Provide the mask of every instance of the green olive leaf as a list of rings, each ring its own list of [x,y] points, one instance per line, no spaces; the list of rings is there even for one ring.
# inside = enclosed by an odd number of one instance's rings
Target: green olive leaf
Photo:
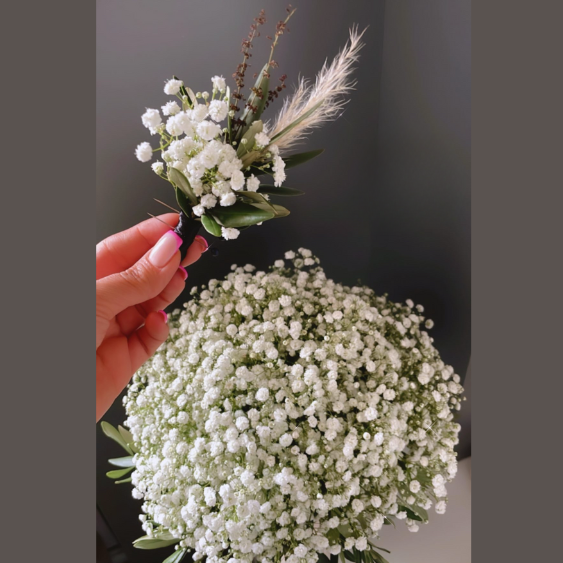
[[[229,85],[228,87],[227,85],[225,95],[228,109],[227,126],[227,138],[229,143],[233,142],[232,141],[232,126],[231,107],[230,109],[231,103],[231,99],[230,101],[231,93]]]
[[[380,547],[376,545],[370,540],[368,540],[370,544],[371,544],[373,548],[383,551],[389,554],[392,552],[384,548]]]
[[[271,211],[275,213],[273,205],[269,203],[267,199],[259,193],[256,192],[242,191],[237,192],[237,197],[240,197],[242,201],[246,201],[247,203],[260,204],[264,204],[265,207],[261,207],[262,209],[266,209]]]
[[[254,202],[263,203],[267,201],[264,197],[256,192],[250,191],[237,191],[236,195],[246,199],[248,199]]]
[[[389,563],[387,559],[384,558],[381,554],[377,552],[372,550],[371,553],[372,556],[375,562],[380,563]]]
[[[175,538],[170,531],[166,529],[161,528],[154,532],[154,537],[155,537],[162,540],[171,540],[175,539]]]
[[[127,444],[133,452],[137,452],[134,446],[134,440],[132,435],[131,432],[120,425],[118,425],[118,430],[121,435]]]
[[[240,140],[253,122],[259,120],[264,109],[267,100],[269,87],[269,72],[268,74],[269,63],[266,63],[262,69],[258,74],[254,89],[259,91],[262,97],[258,97],[254,92],[250,95],[247,103],[251,104],[255,107],[255,111],[252,111],[247,105],[240,119],[245,122],[245,125],[239,129],[237,136],[238,140]]]
[[[253,163],[259,159],[262,155],[261,151],[253,150],[249,151],[251,152],[246,153],[241,157],[242,165],[243,170],[247,173],[247,178],[252,171],[251,168]],[[260,172],[261,175],[264,172]]]
[[[428,512],[423,508],[419,506],[414,506],[414,505],[409,508],[420,517],[422,522],[427,522],[429,518]]]
[[[180,171],[175,168],[169,167],[168,170],[168,177],[171,182],[175,187],[180,189],[187,198],[191,206],[197,205],[198,201],[186,177]],[[178,200],[178,204],[181,206],[183,211],[186,212],[186,210],[182,207],[182,203]]]
[[[347,560],[351,561],[355,563],[359,563],[359,560],[358,553],[354,548],[354,552],[346,551],[344,551],[344,554]]]
[[[106,476],[112,479],[118,479],[125,476],[126,475],[131,471],[132,471],[133,467],[128,467],[124,469],[114,470],[112,470],[106,473]]]
[[[272,204],[276,213],[276,217],[285,217],[289,215],[290,211],[286,208],[283,206],[276,204]]]
[[[194,93],[190,88],[185,86],[186,85],[182,85],[180,88],[180,92],[183,96],[187,96],[188,98],[188,102],[193,108],[193,105],[198,102]],[[180,79],[173,75],[174,80],[178,80]]]
[[[414,511],[407,507],[403,506],[398,506],[398,510],[400,511],[404,511],[407,513],[407,517],[413,520],[419,521],[423,521],[423,519],[417,514]]]
[[[239,145],[237,149],[237,157],[240,158],[247,153],[248,153],[253,149],[255,136],[263,130],[263,122],[260,120],[255,120],[250,126],[246,132],[243,136]],[[245,164],[243,159],[243,167],[247,167],[249,163]]]
[[[273,208],[276,218],[287,217],[291,212],[286,208],[280,205],[276,204],[270,204],[268,201],[266,204],[258,203],[253,204],[254,206],[264,210],[268,209]]]
[[[117,467],[127,468],[130,467],[134,467],[133,456],[128,456],[124,457],[109,459],[108,462],[113,465]]]
[[[124,439],[128,444],[133,443],[133,437],[129,430],[120,425],[118,425],[118,430]]]
[[[294,154],[284,158],[283,159],[286,165],[285,168],[288,169],[297,166],[306,162],[318,156],[324,152],[324,148],[315,150]]]
[[[259,208],[255,205],[251,205],[238,201],[231,206],[225,207],[216,207],[208,211],[220,225],[229,228],[234,228],[253,225],[272,218],[275,216],[273,211]]]
[[[192,207],[188,199],[180,188],[174,187],[177,202],[180,208],[186,216],[190,217],[192,213]]]
[[[360,513],[360,514],[357,515],[357,519],[360,523],[362,527],[362,528],[367,529],[368,525],[367,521],[364,515]]]
[[[430,484],[432,480],[430,476],[429,476],[427,472],[419,470],[417,473],[416,479],[420,482],[422,486],[428,485]]]
[[[267,194],[277,196],[298,196],[306,194],[303,191],[293,188],[283,186],[277,187],[271,185],[265,184],[261,184],[256,193]]]
[[[191,102],[192,107],[196,105],[198,102],[195,94],[191,88],[187,87],[186,88],[187,94]]]
[[[185,86],[182,83],[182,86],[180,86],[180,94],[183,96],[189,97]],[[173,77],[175,80],[179,80],[174,74]],[[189,104],[189,99],[188,102]]]
[[[177,550],[163,561],[162,563],[179,563],[184,557],[187,554],[188,550],[186,549],[180,549],[178,550]]]
[[[101,426],[102,430],[106,436],[118,443],[130,456],[134,453],[123,438],[119,431],[109,423],[105,421],[101,421]]]
[[[161,548],[176,544],[181,540],[178,538],[165,539],[162,537],[154,537],[144,536],[137,539],[133,542],[133,546],[138,549],[148,550]]]
[[[212,216],[208,215],[202,215],[201,220],[202,224],[208,233],[209,232],[212,236],[220,237],[222,233],[221,227]]]

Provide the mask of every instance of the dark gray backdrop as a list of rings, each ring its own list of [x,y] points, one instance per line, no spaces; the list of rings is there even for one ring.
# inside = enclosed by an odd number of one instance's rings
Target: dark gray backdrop
[[[237,241],[219,242],[220,257],[206,256],[191,268],[183,303],[191,286],[225,274],[233,262],[265,267],[288,250],[304,245],[320,257],[328,275],[349,285],[359,280],[399,301],[409,298],[424,305],[436,324],[432,333],[443,357],[463,377],[470,358],[470,1],[439,0],[388,2],[370,0],[359,2],[308,0],[293,3],[298,9],[290,25],[291,33],[282,37],[276,57],[291,86],[300,74],[313,77],[326,57],[331,58],[346,40],[350,24],[369,25],[357,77],[359,84],[343,117],[312,135],[306,148],[326,148],[324,155],[288,174],[288,185],[306,190],[307,196],[289,201],[292,215],[245,232]],[[148,165],[137,162],[132,152],[139,142],[151,139],[139,120],[145,107],[160,107],[167,98],[162,91],[164,80],[176,73],[195,90],[209,89],[212,74],[230,76],[240,60],[239,47],[253,16],[265,7],[271,28],[284,14],[285,4],[279,1],[168,0],[163,2],[143,0],[97,0],[97,236],[99,240],[163,210],[152,198],[173,202],[171,186],[155,177]],[[103,439],[98,441],[98,504],[103,516],[133,561],[162,561],[160,553],[131,551],[127,544],[140,534],[136,506],[127,486],[116,487],[102,475],[108,468],[105,460],[118,452]],[[253,51],[256,71],[269,42],[264,36]],[[123,420],[122,407],[117,403],[104,418],[116,424]],[[279,105],[270,107],[270,116]]]

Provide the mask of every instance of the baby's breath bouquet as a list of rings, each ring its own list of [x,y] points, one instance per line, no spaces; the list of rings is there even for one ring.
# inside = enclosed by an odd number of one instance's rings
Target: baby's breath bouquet
[[[185,242],[181,250],[185,252],[201,225],[212,235],[229,239],[237,238],[241,229],[272,219],[288,216],[289,209],[270,200],[270,196],[294,196],[304,193],[284,185],[287,169],[303,163],[321,154],[323,149],[298,153],[288,154],[313,129],[339,115],[345,103],[345,95],[355,86],[350,77],[361,46],[361,34],[352,28],[349,42],[330,65],[325,63],[313,85],[301,80],[292,96],[285,101],[276,118],[270,122],[263,122],[262,113],[279,95],[285,87],[286,76],[282,75],[277,86],[272,85],[272,71],[278,67],[273,55],[280,36],[287,31],[287,22],[294,12],[290,7],[287,19],[277,24],[268,60],[255,76],[256,80],[246,98],[243,91],[254,39],[260,35],[259,28],[266,22],[263,12],[255,19],[247,39],[243,40],[243,60],[234,75],[235,86],[232,90],[221,75],[212,77],[212,92],[195,92],[176,76],[165,83],[164,92],[176,98],[167,102],[161,109],[147,109],[141,119],[151,134],[159,137],[158,147],[154,149],[148,141],[137,145],[136,157],[143,162],[150,161],[156,151],[162,157],[151,165],[155,173],[173,185],[180,210],[180,219],[177,231]],[[260,176],[271,177],[274,184],[261,183]]]
[[[120,480],[132,471],[133,497],[143,500],[141,522],[146,535],[135,542],[138,548],[177,547],[166,563],[178,562],[189,552],[195,562],[205,558],[210,563],[329,563],[386,563],[376,539],[382,526],[402,520],[413,533],[427,520],[431,506],[440,515],[446,510],[446,483],[456,475],[457,465],[454,449],[460,427],[452,414],[460,408],[461,380],[441,359],[425,328],[432,328],[420,305],[395,303],[365,287],[345,287],[327,278],[310,251],[289,252],[267,273],[250,265],[234,268],[224,280],[211,280],[203,290],[192,289],[193,299],[170,316],[170,338],[135,376],[124,399],[129,430],[104,425],[105,432],[123,445],[129,456],[109,461],[122,468],[108,474]]]

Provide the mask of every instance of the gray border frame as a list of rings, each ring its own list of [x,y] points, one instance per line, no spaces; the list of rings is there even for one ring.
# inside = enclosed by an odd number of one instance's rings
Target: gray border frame
[[[93,339],[93,261],[88,247],[94,241],[95,3],[62,1],[54,5],[41,2],[9,3],[4,9],[4,67],[6,103],[4,138],[13,152],[3,168],[3,279],[5,339],[2,392],[4,512],[2,559],[11,560],[95,561],[94,511],[95,497],[94,359],[89,344]],[[473,369],[477,382],[473,391],[474,474],[473,525],[475,561],[549,561],[559,548],[559,509],[553,498],[559,491],[559,469],[551,449],[558,446],[561,379],[560,341],[561,229],[560,101],[562,97],[560,67],[562,6],[560,2],[473,1],[473,288]],[[73,142],[68,141],[67,124],[71,125]]]
[[[1,561],[47,561],[88,563],[95,560],[95,371],[93,350],[95,297],[93,292],[95,267],[93,257],[95,197],[95,2],[55,2],[13,2],[3,5],[2,66],[4,105],[2,199],[2,288],[3,350],[1,399],[2,439],[2,534]]]
[[[559,447],[562,439],[554,433],[561,409],[560,311],[561,271],[561,218],[561,114],[562,84],[560,68],[562,6],[561,2],[488,1],[473,1],[472,20],[472,356],[473,387],[472,391],[473,483],[472,524],[474,561],[550,561],[561,548],[557,524],[562,519],[554,497],[559,491],[560,470],[552,455],[553,444]]]

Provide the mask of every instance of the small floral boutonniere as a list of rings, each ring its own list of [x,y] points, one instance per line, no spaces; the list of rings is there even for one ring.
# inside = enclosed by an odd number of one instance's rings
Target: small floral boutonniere
[[[142,162],[149,162],[155,153],[160,153],[161,160],[152,163],[152,169],[160,177],[172,184],[181,213],[176,231],[184,241],[181,251],[185,252],[202,225],[212,235],[226,239],[236,239],[242,229],[268,220],[287,216],[290,212],[287,208],[271,201],[271,197],[303,195],[302,191],[284,185],[287,170],[322,154],[322,149],[291,154],[292,149],[314,129],[340,115],[346,102],[346,96],[354,86],[351,75],[363,44],[357,28],[351,28],[349,42],[330,64],[325,63],[312,84],[301,78],[292,96],[287,97],[273,122],[263,122],[263,113],[279,96],[286,87],[286,75],[280,75],[277,85],[273,85],[273,71],[279,67],[273,56],[280,37],[288,31],[287,25],[295,10],[289,7],[286,19],[278,23],[272,41],[268,60],[255,76],[255,82],[246,97],[243,92],[253,44],[266,20],[263,10],[254,21],[248,36],[242,43],[243,60],[233,75],[235,84],[232,90],[222,76],[213,76],[211,92],[195,92],[179,78],[174,77],[166,82],[163,92],[174,97],[159,109],[146,109],[141,122],[160,140],[156,149],[148,141],[137,145],[136,156]],[[274,183],[262,183],[261,177],[270,177]]]

